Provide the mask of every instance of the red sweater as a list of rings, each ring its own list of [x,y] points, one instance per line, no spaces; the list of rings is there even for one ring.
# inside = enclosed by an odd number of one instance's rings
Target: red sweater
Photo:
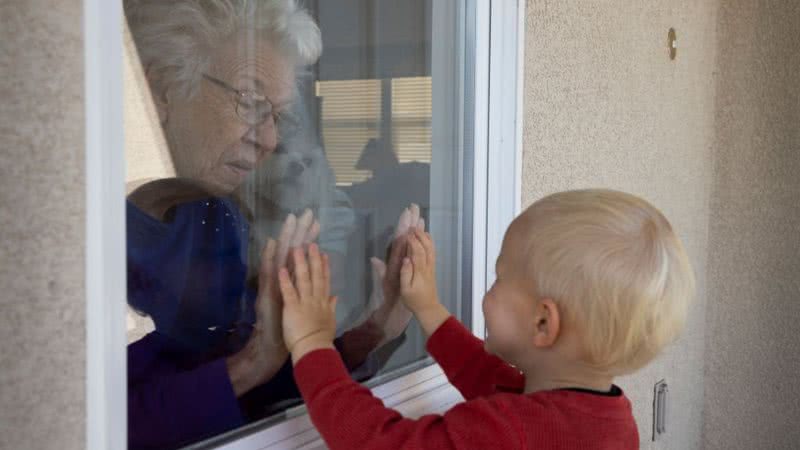
[[[428,340],[427,349],[440,365],[450,381],[466,399],[442,415],[426,415],[417,419],[404,418],[397,411],[387,408],[364,387],[351,380],[337,352],[327,349],[312,351],[296,363],[294,374],[312,421],[331,450],[404,449],[639,449],[638,434],[630,403],[624,395],[610,396],[567,390],[557,390],[523,394],[524,378],[520,372],[484,350],[483,342],[475,337],[454,318],[449,318]]]

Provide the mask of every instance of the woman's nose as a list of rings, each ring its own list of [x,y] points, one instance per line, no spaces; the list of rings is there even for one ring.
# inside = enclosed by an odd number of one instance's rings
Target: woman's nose
[[[271,151],[275,149],[278,143],[277,131],[273,121],[269,119],[258,125],[251,126],[246,135],[248,139],[258,143],[260,147],[267,149],[267,151]]]

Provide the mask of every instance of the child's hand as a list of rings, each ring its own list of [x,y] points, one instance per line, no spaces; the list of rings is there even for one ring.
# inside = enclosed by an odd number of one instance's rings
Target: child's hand
[[[330,270],[327,255],[321,254],[316,244],[309,245],[307,261],[302,249],[294,249],[292,253],[294,284],[291,280],[287,269],[283,268],[279,272],[280,286],[283,297],[283,330],[284,340],[288,349],[292,354],[294,364],[307,353],[318,348],[332,348],[336,327],[335,312],[336,298],[330,296]]]
[[[392,303],[399,299],[400,291],[400,271],[403,259],[407,254],[405,238],[407,234],[412,233],[414,228],[420,228],[423,232],[425,229],[425,222],[421,215],[419,206],[412,203],[408,208],[404,209],[399,218],[386,259],[386,264],[378,264],[378,273],[383,272],[382,280],[382,292],[386,300]],[[383,263],[374,257],[371,262],[376,266],[376,262]]]
[[[262,251],[258,277],[258,296],[255,309],[257,322],[255,328],[263,339],[267,347],[284,347],[282,328],[281,323],[282,304],[278,273],[278,269],[287,265],[290,248],[305,247],[312,243],[319,234],[320,227],[319,222],[314,220],[313,213],[307,209],[298,220],[292,213],[288,215],[283,225],[277,242],[270,238]],[[287,355],[284,349],[284,354],[279,366],[283,364]],[[264,353],[270,354],[266,349]]]
[[[419,228],[415,228],[407,234],[407,250],[408,256],[404,258],[400,274],[401,282],[401,296],[404,304],[413,312],[427,336],[431,336],[450,316],[446,308],[440,303],[437,292],[435,269],[435,248],[430,234],[426,233]]]
[[[409,231],[406,238],[407,246],[407,256],[403,259],[400,277],[401,296],[405,305],[415,314],[439,303],[437,292],[435,268],[435,248],[430,234],[416,227]]]
[[[377,346],[378,347],[399,336],[406,328],[411,318],[412,314],[400,300],[400,273],[403,259],[407,254],[407,235],[413,232],[414,227],[425,231],[425,220],[421,217],[419,206],[413,203],[404,210],[399,218],[392,241],[388,250],[387,264],[377,258],[371,258],[373,282],[373,288],[370,300],[370,305],[376,308],[367,320],[377,325],[383,332],[384,336]]]
[[[262,251],[258,277],[258,296],[255,303],[256,322],[247,344],[240,351],[226,358],[227,370],[234,392],[238,396],[271,379],[285,363],[288,353],[284,343],[282,327],[282,311],[283,307],[278,282],[278,269],[286,265],[287,256],[290,248],[308,245],[316,239],[320,229],[319,223],[313,220],[313,215],[309,209],[298,220],[292,213],[285,219],[278,242],[270,238]]]

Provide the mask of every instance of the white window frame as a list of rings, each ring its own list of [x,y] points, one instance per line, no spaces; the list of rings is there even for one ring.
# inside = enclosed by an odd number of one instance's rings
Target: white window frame
[[[125,237],[124,182],[125,176],[124,157],[123,148],[122,19],[122,9],[120,0],[84,0],[86,183],[86,281],[87,297],[86,434],[88,450],[123,450],[127,448],[126,341],[125,325],[126,302]],[[474,4],[474,17],[469,17],[466,33],[475,43],[474,61],[469,61],[475,70],[467,79],[474,83],[474,115],[463,125],[474,128],[472,256],[472,330],[478,337],[484,337],[484,321],[480,304],[484,293],[494,280],[494,262],[498,254],[505,228],[520,210],[523,62],[525,0],[463,0]],[[438,365],[432,365],[373,388],[373,393],[388,405],[409,416],[440,412],[461,400],[459,393],[449,384]],[[323,448],[324,444],[301,407],[297,416],[268,428],[249,433],[215,447],[229,450],[297,449]]]

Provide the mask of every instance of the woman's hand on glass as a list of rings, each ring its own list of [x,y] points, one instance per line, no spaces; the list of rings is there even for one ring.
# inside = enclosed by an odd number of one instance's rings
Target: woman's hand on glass
[[[261,343],[263,357],[270,359],[270,366],[277,364],[279,369],[288,355],[283,339],[281,312],[283,308],[278,276],[278,271],[287,266],[290,249],[307,247],[319,237],[320,225],[315,219],[311,210],[306,210],[298,219],[291,213],[286,219],[276,242],[270,239],[262,252],[261,262],[259,272],[259,291],[256,303],[256,319],[255,334]]]
[[[262,253],[259,274],[259,296],[256,304],[257,320],[256,328],[264,333],[262,337],[267,347],[284,346],[282,331],[281,314],[282,310],[281,293],[278,283],[278,271],[287,266],[289,251],[294,248],[305,248],[317,239],[320,231],[320,223],[315,220],[312,211],[307,209],[298,219],[292,214],[288,215],[282,227],[276,244],[271,238]],[[274,250],[269,249],[270,241],[275,246]],[[286,353],[282,360],[285,360]]]
[[[283,338],[282,325],[282,302],[278,280],[278,271],[286,265],[290,249],[306,247],[318,237],[320,226],[309,209],[298,219],[292,213],[286,218],[277,241],[270,238],[262,251],[258,279],[258,294],[255,305],[256,321],[252,334],[244,348],[236,354],[228,358],[227,365],[232,385],[237,396],[242,394],[272,378],[286,361],[288,354]]]
[[[373,287],[369,304],[376,308],[368,320],[372,322],[383,330],[383,337],[378,346],[382,345],[398,337],[406,328],[412,316],[410,312],[400,300],[400,274],[403,259],[407,254],[407,239],[409,232],[417,228],[425,230],[425,220],[421,217],[418,205],[412,204],[401,213],[390,248],[388,259],[388,264],[377,258],[371,258]]]

